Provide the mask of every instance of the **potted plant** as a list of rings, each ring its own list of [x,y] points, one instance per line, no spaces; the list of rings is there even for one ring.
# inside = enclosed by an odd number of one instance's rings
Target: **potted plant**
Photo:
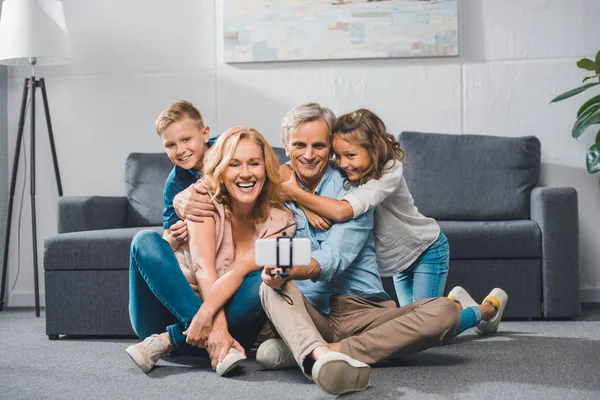
[[[583,103],[577,113],[577,118],[572,129],[572,134],[573,138],[577,139],[592,125],[600,124],[600,94]],[[584,85],[568,91],[554,98],[551,103],[558,102],[574,96],[600,84],[600,50],[596,56],[594,61],[587,58],[583,58],[577,62],[577,66],[582,69],[593,72],[594,75],[583,78]],[[587,170],[591,175],[600,171],[600,131],[598,131],[595,138],[595,142],[587,151],[586,160]],[[586,82],[593,79],[597,81]]]

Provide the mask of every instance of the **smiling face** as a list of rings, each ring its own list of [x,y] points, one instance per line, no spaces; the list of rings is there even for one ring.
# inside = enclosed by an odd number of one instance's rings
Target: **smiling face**
[[[350,182],[357,181],[367,173],[371,166],[372,162],[366,148],[354,141],[349,141],[342,139],[341,135],[335,135],[333,141],[333,147],[336,157],[336,163],[338,167],[345,171]]]
[[[310,190],[314,190],[316,186],[324,174],[327,167],[331,148],[329,126],[325,120],[321,119],[302,123],[289,133],[289,138],[288,143],[284,144],[286,149],[286,153],[290,158],[293,167],[299,180]]]
[[[200,128],[197,123],[188,117],[186,117],[178,121],[171,123],[167,128],[163,130],[160,136],[169,159],[176,165],[185,169],[193,169],[199,172],[202,171],[204,156],[210,133],[210,129],[207,127]]]
[[[232,209],[253,207],[262,190],[266,180],[266,173],[264,157],[262,149],[259,145],[248,139],[242,139],[238,144],[232,158],[221,174],[221,178],[229,195],[231,201]]]

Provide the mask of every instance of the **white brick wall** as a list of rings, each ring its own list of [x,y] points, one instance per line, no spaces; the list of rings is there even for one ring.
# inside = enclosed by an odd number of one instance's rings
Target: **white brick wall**
[[[299,102],[318,101],[341,113],[360,106],[370,107],[382,116],[392,131],[415,130],[456,133],[460,132],[515,136],[535,134],[542,141],[543,181],[548,186],[573,186],[579,191],[581,251],[580,270],[584,299],[600,301],[600,235],[594,222],[600,220],[600,190],[597,176],[589,176],[584,169],[584,152],[594,139],[591,133],[577,141],[570,138],[570,128],[581,98],[549,106],[550,98],[579,84],[583,75],[574,65],[582,56],[593,57],[600,46],[597,24],[600,14],[600,2],[593,0],[459,0],[460,58],[410,59],[226,65],[222,63],[221,2],[206,0],[149,1],[145,0],[63,0],[75,60],[71,65],[38,69],[38,75],[46,77],[54,130],[65,195],[124,195],[123,168],[126,156],[132,151],[162,151],[152,125],[157,114],[169,104],[183,97],[197,104],[215,133],[235,124],[251,125],[262,131],[272,144],[279,144],[278,127],[282,115]],[[56,233],[56,190],[42,112],[38,113],[37,194],[39,259],[41,263],[43,239]],[[28,185],[21,230],[21,272],[10,305],[33,305],[33,286]],[[26,69],[11,69],[8,80],[9,149],[13,150],[22,80],[30,71]],[[16,240],[12,240],[10,258],[10,283],[16,277]],[[21,197],[17,189],[16,206]],[[17,223],[11,238],[16,238]]]

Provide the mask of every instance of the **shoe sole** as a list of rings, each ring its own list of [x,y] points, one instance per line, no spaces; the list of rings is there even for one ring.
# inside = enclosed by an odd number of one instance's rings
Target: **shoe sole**
[[[131,346],[130,346],[125,350],[130,357],[139,368],[145,373],[147,373],[152,370],[153,366],[149,365],[145,360],[144,358],[134,345],[133,345]]]
[[[321,368],[311,377],[321,389],[330,394],[337,395],[353,392],[363,391],[368,388],[371,376],[371,368],[363,363],[353,365],[354,363],[343,360],[332,360],[322,365]]]
[[[470,307],[477,306],[479,305],[470,295],[465,289],[460,286],[455,286],[448,295],[449,298],[454,297],[452,300],[454,301],[458,301],[463,309]],[[465,297],[464,305],[459,299],[460,297]]]
[[[226,356],[222,362],[218,363],[216,368],[216,372],[220,377],[230,372],[236,368],[240,363],[242,361],[246,359],[243,354],[237,352],[235,353],[230,353]]]

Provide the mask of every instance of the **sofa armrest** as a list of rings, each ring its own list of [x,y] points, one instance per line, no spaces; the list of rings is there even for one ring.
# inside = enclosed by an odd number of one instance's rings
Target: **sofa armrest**
[[[124,228],[126,219],[127,207],[128,202],[126,197],[83,196],[65,196],[58,199],[58,233],[63,233],[94,230],[118,228]]]
[[[542,235],[542,274],[544,317],[548,318],[571,317],[581,315],[579,272],[579,237],[578,214],[578,199],[576,190],[572,188],[534,188],[531,194],[531,219],[539,225]]]

